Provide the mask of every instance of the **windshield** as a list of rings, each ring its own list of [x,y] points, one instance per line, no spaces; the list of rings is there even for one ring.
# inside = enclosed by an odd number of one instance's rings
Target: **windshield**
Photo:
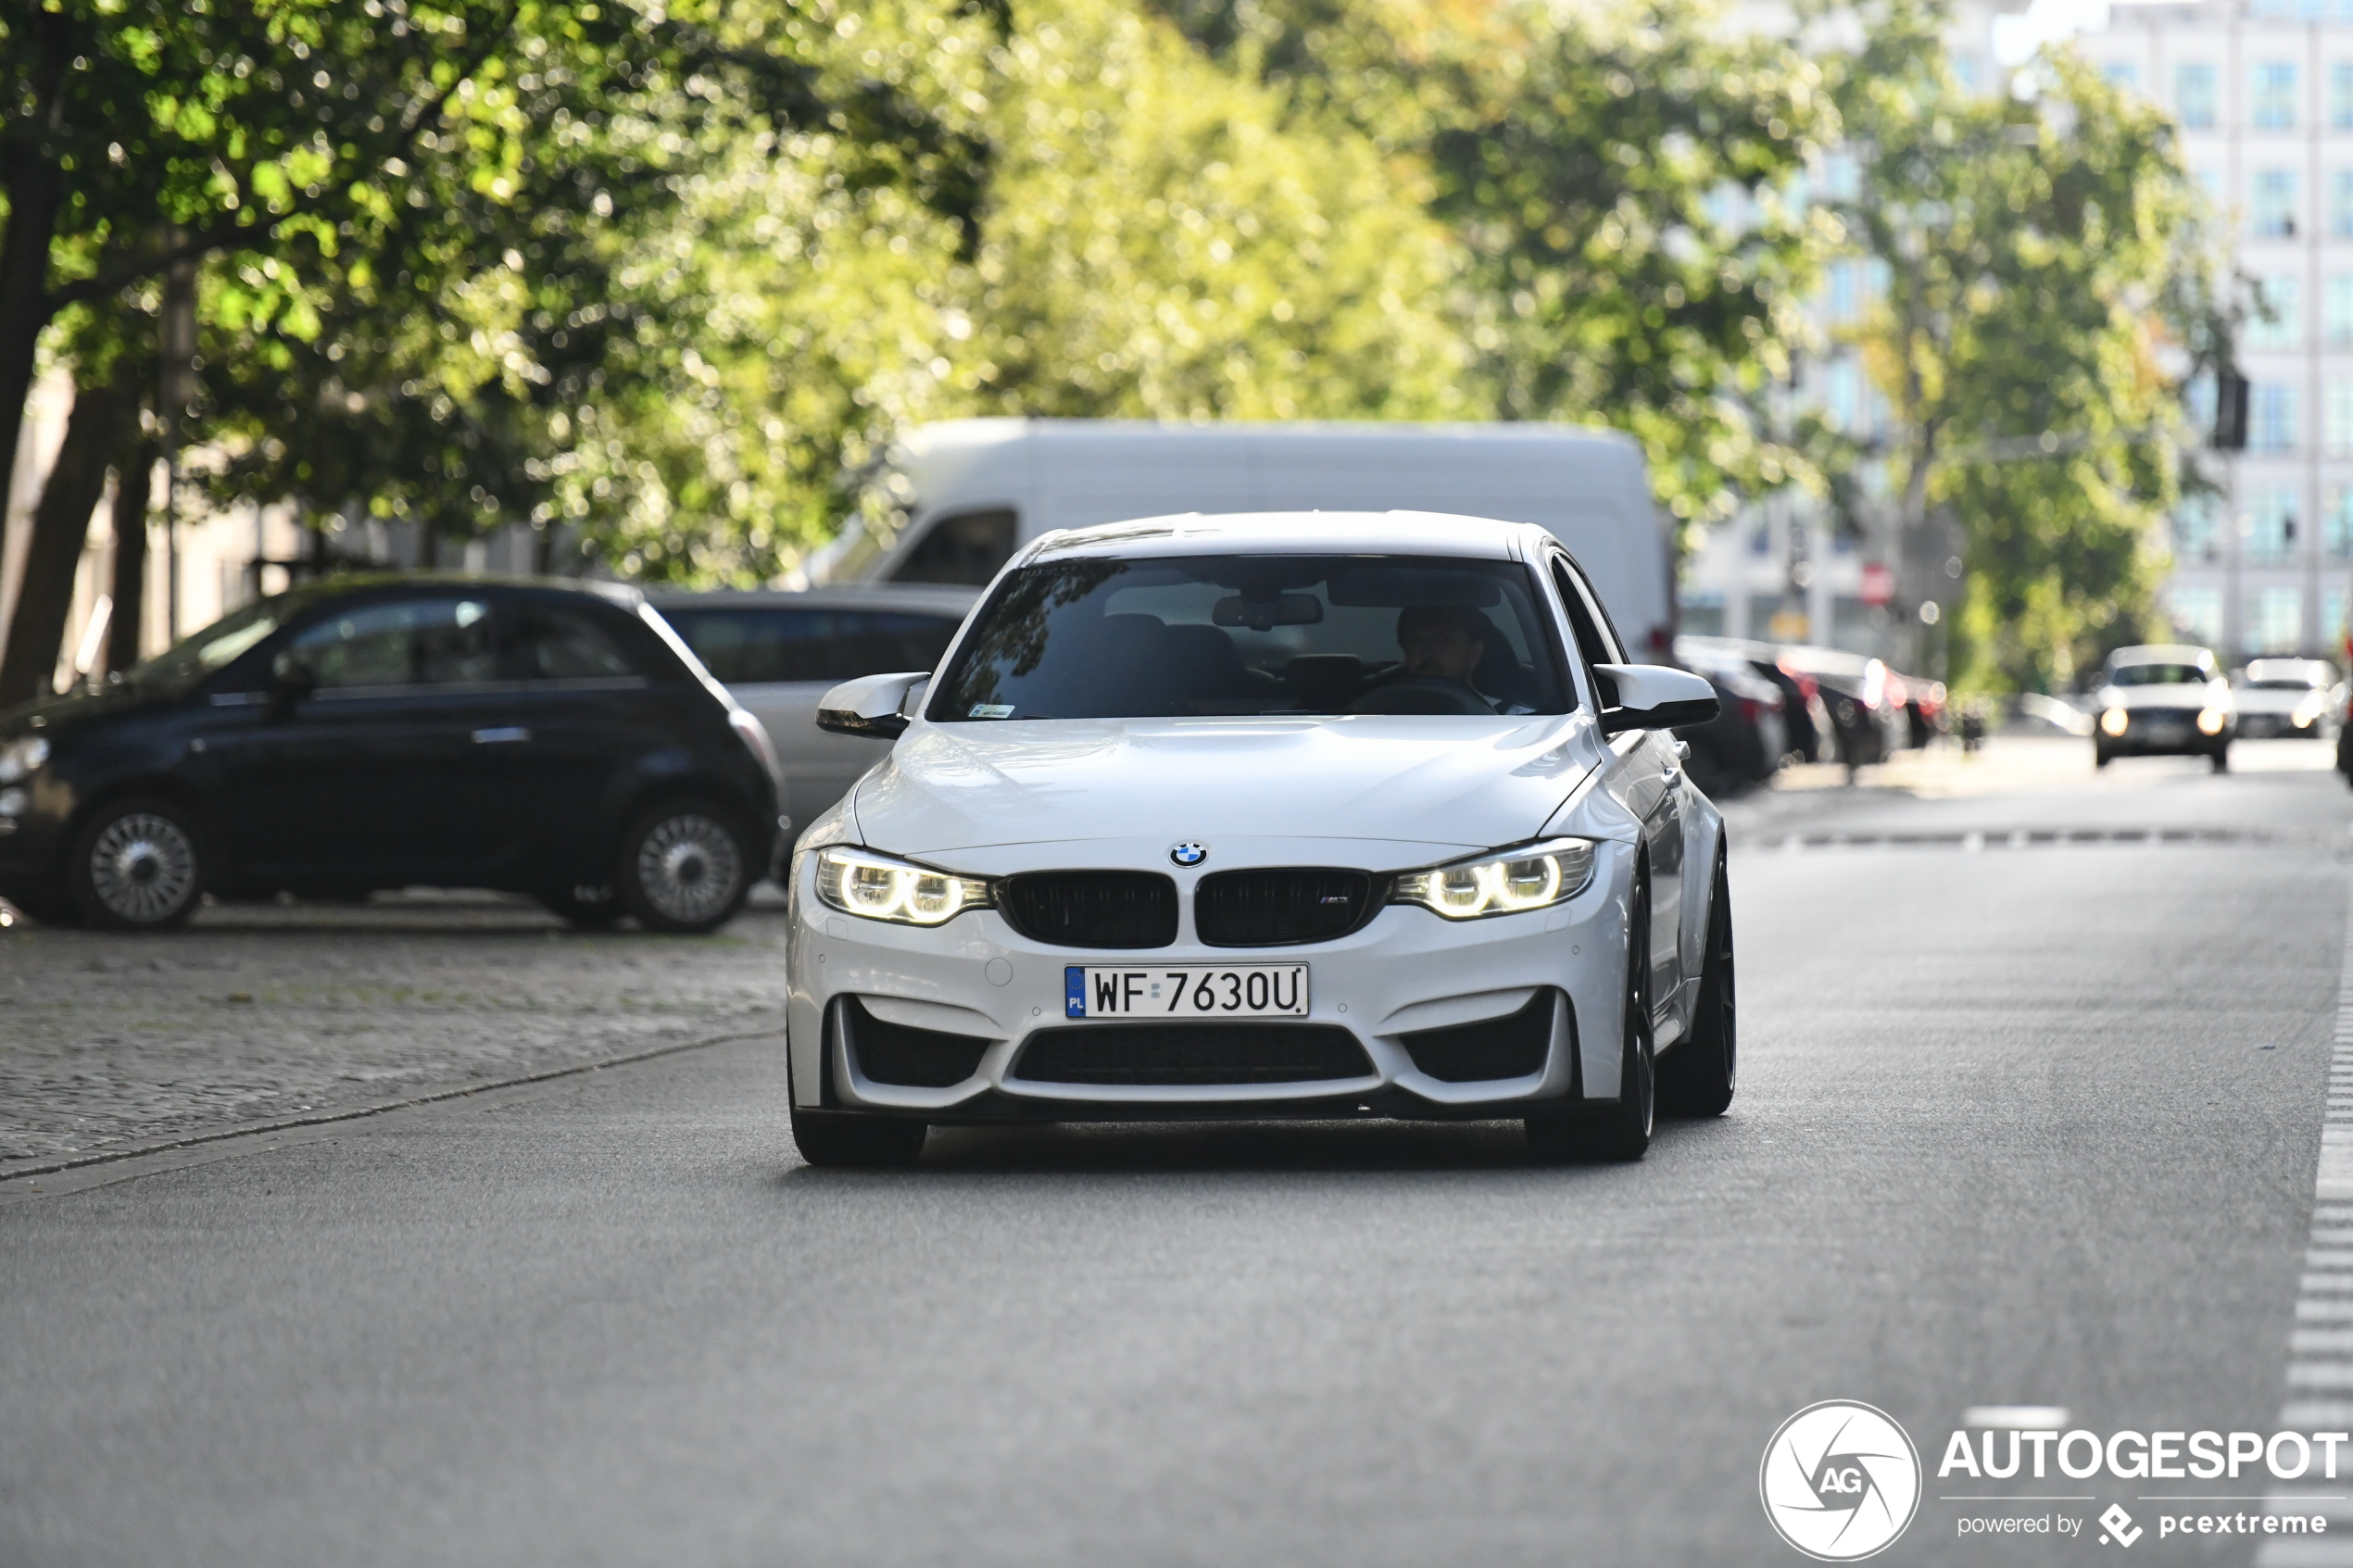
[[[2317,689],[2321,683],[2300,679],[2274,679],[2252,680],[2246,684],[2246,689],[2256,690],[2305,693]]]
[[[164,652],[134,667],[125,677],[133,687],[169,691],[190,685],[227,665],[275,631],[298,606],[293,596],[280,595],[256,603],[233,613],[185,638]]]
[[[1236,555],[1120,560],[1076,559],[1026,568],[1007,576],[980,612],[928,708],[934,721],[1314,713],[1510,714],[1567,712],[1571,706],[1559,659],[1525,569],[1515,563],[1432,557]]]
[[[2109,684],[2119,687],[2190,684],[2204,684],[2211,677],[2195,665],[2166,663],[2120,665],[2108,676]]]

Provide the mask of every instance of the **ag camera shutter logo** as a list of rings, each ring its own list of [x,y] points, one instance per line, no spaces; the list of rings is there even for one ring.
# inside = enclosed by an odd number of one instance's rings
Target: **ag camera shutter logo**
[[[1760,1495],[1768,1522],[1788,1544],[1806,1556],[1823,1562],[1852,1562],[1873,1556],[1899,1538],[1915,1517],[1921,1492],[1921,1465],[1915,1447],[1900,1425],[1875,1406],[1831,1399],[1805,1408],[1783,1423],[1768,1444],[1760,1469]]]

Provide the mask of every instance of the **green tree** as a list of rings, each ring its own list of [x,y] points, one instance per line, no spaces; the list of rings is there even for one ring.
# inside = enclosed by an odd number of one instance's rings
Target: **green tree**
[[[1625,428],[1644,442],[1660,497],[1686,522],[1726,515],[1745,493],[1782,482],[1804,466],[1795,452],[1774,442],[1757,411],[1804,329],[1798,309],[1829,232],[1789,193],[1810,154],[1837,131],[1816,66],[1780,41],[1731,35],[1704,6],[1629,4],[1572,7],[1396,0],[1259,5],[1232,0],[1170,0],[1189,34],[1287,94],[1301,122],[1353,126],[1414,174],[1407,182],[1453,235],[1466,258],[1458,328],[1474,349],[1477,396],[1496,417],[1588,420]]]
[[[902,188],[835,182],[826,147],[795,140],[713,165],[692,183],[681,226],[648,235],[615,273],[623,294],[686,297],[698,321],[687,380],[597,413],[610,442],[560,476],[560,514],[585,520],[606,557],[636,573],[691,581],[768,579],[833,532],[855,496],[854,480],[900,429],[923,420],[975,415],[1232,419],[1466,417],[1486,409],[1458,320],[1465,255],[1426,208],[1428,179],[1347,127],[1290,123],[1282,95],[1202,56],[1162,19],[1107,0],[1037,0],[1003,43],[949,29],[926,38],[909,87],[936,117],[993,149],[973,239]],[[870,13],[860,40],[891,52],[909,31]],[[631,486],[629,507],[598,512],[585,488]]]
[[[903,185],[969,230],[986,148],[948,131],[845,45],[857,22],[827,0],[742,6],[707,0],[70,0],[0,9],[0,454],[13,449],[40,345],[54,322],[73,344],[150,333],[165,270],[203,262],[208,396],[195,411],[233,456],[218,483],[232,493],[414,516],[431,531],[471,529],[542,508],[576,408],[618,378],[668,372],[680,319],[610,300],[609,270],[631,236],[661,229],[695,168],[751,134],[808,133],[833,143],[837,181]]]
[[[2189,377],[2227,356],[2227,337],[2197,196],[2165,117],[2120,94],[2080,60],[2062,52],[2039,64],[2036,97],[1985,97],[1960,88],[1949,72],[1931,12],[1903,7],[1873,22],[1864,49],[1831,64],[1832,89],[1859,166],[1858,195],[1836,206],[1856,247],[1886,267],[1886,297],[1851,333],[1890,404],[1895,432],[1888,451],[1898,524],[1915,530],[1932,508],[1947,508],[1964,531],[1967,598],[1954,629],[1953,667],[1961,684],[1989,689],[2062,687],[2107,648],[2153,631],[2163,558],[2158,523],[2178,496],[2184,464],[2183,392]]]

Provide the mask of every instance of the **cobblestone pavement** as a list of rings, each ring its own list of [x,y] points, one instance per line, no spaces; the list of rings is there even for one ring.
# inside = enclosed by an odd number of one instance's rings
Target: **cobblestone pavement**
[[[690,938],[569,932],[531,906],[497,899],[413,897],[361,906],[238,906],[206,909],[184,934],[134,937],[14,924],[0,930],[0,1170],[308,1114],[352,1110],[767,1026],[782,1020],[785,923],[779,908],[752,908],[715,937]]]

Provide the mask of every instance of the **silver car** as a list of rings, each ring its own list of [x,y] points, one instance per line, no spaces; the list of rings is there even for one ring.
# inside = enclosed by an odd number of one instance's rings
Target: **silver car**
[[[844,681],[883,672],[934,669],[977,596],[976,588],[894,585],[775,591],[652,594],[648,599],[734,697],[764,724],[777,755],[780,805],[796,831],[826,811],[867,769],[890,751],[888,742],[820,731],[815,721],[819,697]]]

